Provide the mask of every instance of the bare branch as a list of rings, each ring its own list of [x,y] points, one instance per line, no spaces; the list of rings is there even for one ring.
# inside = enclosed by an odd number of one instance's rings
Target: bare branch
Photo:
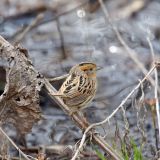
[[[61,80],[67,78],[69,74],[65,74],[65,75],[58,77],[52,78],[48,78],[49,82],[53,82]]]

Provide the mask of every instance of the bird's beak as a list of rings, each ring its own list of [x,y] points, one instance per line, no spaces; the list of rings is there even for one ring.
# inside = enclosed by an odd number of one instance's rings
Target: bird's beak
[[[98,65],[96,70],[98,70],[96,71],[103,69],[103,67],[99,66]]]

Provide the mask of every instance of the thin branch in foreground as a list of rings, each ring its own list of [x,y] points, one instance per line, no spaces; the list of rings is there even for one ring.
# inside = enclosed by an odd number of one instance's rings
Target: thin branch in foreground
[[[80,144],[73,157],[72,160],[75,160],[83,146],[84,143],[86,139],[87,134],[91,129],[92,128],[103,124],[107,122],[109,122],[110,119],[121,109],[126,102],[133,94],[141,85],[148,77],[153,71],[156,67],[156,65],[154,65],[147,74],[138,84],[128,95],[121,103],[110,115],[111,116],[109,116],[104,120],[100,122],[91,124],[85,131],[82,138],[80,142]]]
[[[154,72],[155,76],[155,91],[154,95],[155,93],[156,107],[157,119],[158,123],[157,121],[158,125],[159,135],[159,140],[158,140],[160,143],[160,109],[158,95],[158,91],[159,87],[158,82],[158,72],[156,67]],[[149,45],[153,60],[154,63],[155,61],[155,55],[151,41],[149,37],[147,37],[147,40]]]
[[[16,145],[10,137],[5,133],[1,127],[0,126],[0,131],[9,141],[17,150],[20,154],[21,155],[27,160],[31,160],[27,157],[27,155],[22,152],[20,148]]]

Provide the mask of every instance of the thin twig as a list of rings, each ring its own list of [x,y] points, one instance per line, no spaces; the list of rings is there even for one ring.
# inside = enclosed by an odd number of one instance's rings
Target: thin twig
[[[137,103],[136,107],[137,105],[136,109],[138,110],[136,110],[137,120],[137,127],[140,132],[142,136],[142,141],[140,142],[142,149],[143,147],[146,143],[146,137],[147,135],[145,133],[145,128],[144,128],[146,117],[146,109],[143,102],[144,102],[145,95],[144,90],[144,86],[142,83],[139,91],[140,93],[141,91],[141,94],[139,98],[139,105],[140,105],[139,107]],[[144,112],[142,118],[141,117],[141,110],[144,109]]]
[[[156,107],[157,119],[158,123],[159,137],[159,143],[160,141],[160,109],[158,95],[158,91],[159,87],[158,82],[158,74],[157,67],[154,71],[155,77],[155,91],[154,95],[155,93]],[[151,52],[153,60],[154,63],[155,61],[155,55],[151,41],[149,37],[147,37],[147,39]]]
[[[75,154],[72,159],[72,160],[76,160],[75,159],[78,155],[78,154],[82,148],[86,138],[86,134],[88,133],[91,128],[101,125],[107,122],[109,122],[110,119],[116,114],[119,109],[123,107],[123,106],[126,102],[132,95],[141,85],[148,77],[153,71],[156,67],[156,65],[154,65],[147,74],[138,84],[128,95],[120,104],[110,115],[111,116],[109,116],[104,120],[100,122],[91,124],[85,131],[82,138],[79,146],[75,153]]]
[[[9,141],[18,151],[26,160],[30,160],[27,156],[27,155],[23,153],[20,149],[12,140],[3,130],[0,126],[0,130],[1,132]]]
[[[67,58],[67,54],[65,50],[64,38],[63,33],[61,29],[60,22],[59,18],[58,17],[56,21],[57,25],[57,28],[59,35],[61,46],[62,55],[62,59],[66,59]]]
[[[74,155],[71,160],[76,160],[77,157],[82,148],[83,148],[84,144],[84,143],[86,139],[87,134],[85,133],[84,133],[82,138],[80,142],[80,144]]]
[[[68,74],[66,74],[61,76],[53,78],[48,78],[49,82],[53,82],[61,80],[66,78],[70,75]]]

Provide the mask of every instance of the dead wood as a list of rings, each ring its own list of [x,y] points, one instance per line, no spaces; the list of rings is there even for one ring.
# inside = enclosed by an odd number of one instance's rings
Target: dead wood
[[[41,117],[41,113],[39,105],[39,92],[41,88],[42,84],[42,80],[37,71],[35,71],[31,63],[26,56],[26,50],[22,49],[19,47],[14,47],[1,37],[0,38],[0,58],[6,71],[6,83],[5,88],[3,93],[0,97],[0,122],[3,124],[10,123],[14,125],[18,131],[22,134],[28,133],[32,128],[32,127]]]

